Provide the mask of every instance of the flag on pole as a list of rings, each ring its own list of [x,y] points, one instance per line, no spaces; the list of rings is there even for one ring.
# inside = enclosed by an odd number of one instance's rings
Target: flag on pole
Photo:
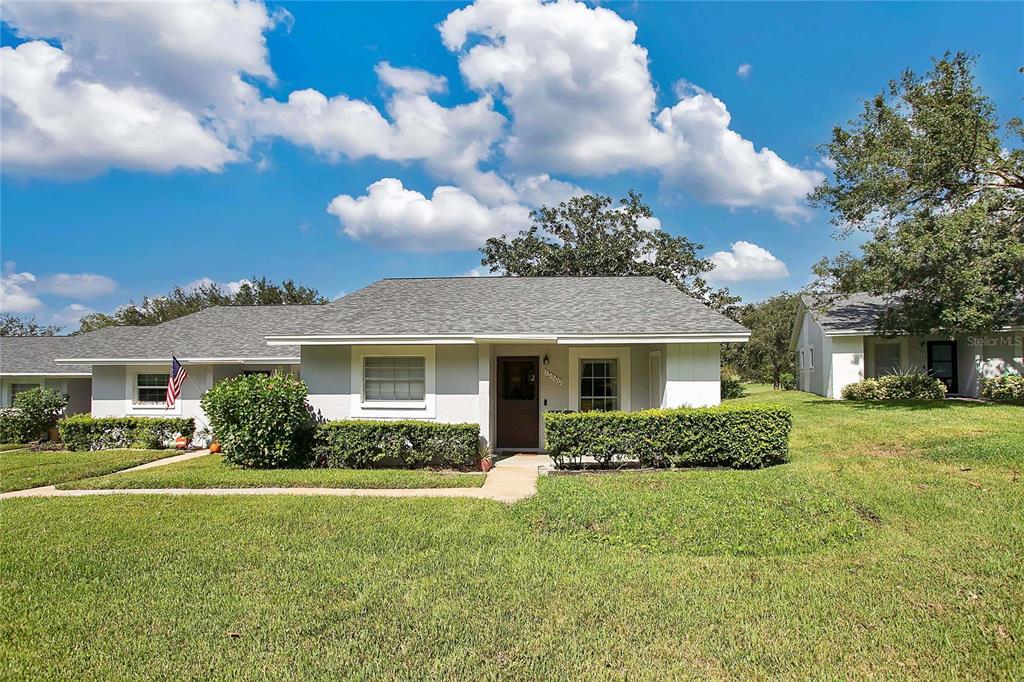
[[[166,399],[166,405],[168,409],[172,408],[180,395],[182,385],[187,376],[187,372],[177,359],[176,357],[172,356],[172,362],[167,386]]]

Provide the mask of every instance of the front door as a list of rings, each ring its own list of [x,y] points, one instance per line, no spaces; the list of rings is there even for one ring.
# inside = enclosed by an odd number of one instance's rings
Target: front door
[[[957,360],[957,346],[955,341],[930,341],[927,345],[927,367],[930,374],[944,383],[950,393],[958,393]]]
[[[539,400],[538,359],[534,357],[498,357],[497,362],[496,447],[502,449],[535,449],[539,447]]]

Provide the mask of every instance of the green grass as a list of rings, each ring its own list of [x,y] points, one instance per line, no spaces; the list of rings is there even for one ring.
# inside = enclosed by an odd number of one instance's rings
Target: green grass
[[[174,450],[118,450],[82,452],[50,451],[33,452],[23,450],[0,452],[0,492],[4,492],[57,484],[82,478],[102,475],[177,454]]]
[[[258,470],[240,468],[225,463],[220,455],[208,455],[196,459],[138,472],[124,473],[75,481],[60,485],[61,488],[86,489],[260,487],[399,488],[480,487],[484,481],[484,475],[477,473],[461,473],[392,469],[359,470],[343,469],[292,469]]]
[[[484,501],[450,499],[107,497],[0,501],[0,678],[468,678],[538,679],[875,678],[1016,678],[1024,667],[1024,499],[1020,437],[1024,408],[964,403],[874,405],[829,402],[807,394],[764,392],[741,400],[781,402],[793,407],[793,463],[760,471],[695,470],[650,474],[587,474],[541,478],[538,496],[512,507]]]
[[[2,443],[0,446],[0,452],[24,449],[28,447],[26,444],[6,443]]]

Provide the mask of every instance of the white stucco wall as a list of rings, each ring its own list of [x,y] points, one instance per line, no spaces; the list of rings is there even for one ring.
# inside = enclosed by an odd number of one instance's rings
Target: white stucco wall
[[[666,344],[664,406],[668,408],[677,407],[698,407],[720,405],[720,345],[716,343],[702,344]]]
[[[850,336],[846,337],[832,337],[827,339],[831,352],[824,356],[826,363],[825,371],[829,373],[829,383],[826,396],[832,398],[840,398],[844,387],[865,379],[865,345],[863,336]]]

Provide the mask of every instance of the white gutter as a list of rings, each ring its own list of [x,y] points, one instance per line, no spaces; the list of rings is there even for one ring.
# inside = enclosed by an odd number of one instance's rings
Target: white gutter
[[[91,377],[91,372],[16,372],[0,371],[0,376],[16,376],[35,377],[39,376],[46,377]],[[76,364],[87,364],[85,363],[73,363]]]
[[[461,335],[319,335],[297,336],[266,336],[267,343],[272,346],[293,345],[378,345],[388,344],[401,345],[468,345],[484,343],[548,343],[566,345],[620,344],[627,343],[710,343],[743,342],[749,340],[749,332],[689,334],[667,333],[631,334],[599,336],[595,335],[571,335],[503,334]]]
[[[283,364],[300,364],[300,357],[247,358],[197,358],[183,357],[177,359],[184,364]],[[162,357],[160,358],[82,358],[60,359],[54,360],[59,364],[117,365],[158,365],[169,364],[170,357]]]

